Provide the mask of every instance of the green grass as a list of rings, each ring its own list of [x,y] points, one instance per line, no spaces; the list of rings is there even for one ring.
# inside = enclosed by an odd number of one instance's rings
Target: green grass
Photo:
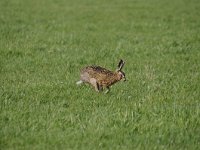
[[[91,0],[0,0],[0,149],[84,149],[88,150],[101,149],[125,150],[132,149],[199,149],[200,145],[200,10],[200,1],[194,0]],[[126,83],[120,82],[113,86],[109,94],[97,93],[89,86],[77,87],[75,83],[79,80],[79,69],[87,65],[96,64],[115,70],[120,57],[126,61],[124,69],[128,80]]]

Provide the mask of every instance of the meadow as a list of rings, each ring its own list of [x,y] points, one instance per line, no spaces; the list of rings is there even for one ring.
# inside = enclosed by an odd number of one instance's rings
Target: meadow
[[[0,0],[0,149],[18,150],[27,149],[35,150],[46,149],[83,149],[87,150],[102,149],[124,150],[139,149],[191,149],[199,149],[200,145],[200,10],[200,0],[194,0],[8,0]],[[79,72],[82,67],[93,64],[102,66],[112,70],[116,69],[119,59],[123,59],[126,63],[123,70],[126,74],[127,82],[120,82],[112,86],[111,90],[108,94],[95,92],[89,85],[77,86],[75,82],[79,80]]]

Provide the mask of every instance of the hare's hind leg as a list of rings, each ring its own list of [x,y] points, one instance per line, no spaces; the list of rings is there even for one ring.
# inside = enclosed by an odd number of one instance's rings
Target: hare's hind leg
[[[77,81],[76,84],[79,85],[83,83],[83,81],[81,80],[79,81]]]
[[[90,80],[90,84],[94,87],[97,92],[98,92],[102,89],[98,83],[97,82],[95,78],[91,78]]]
[[[89,74],[86,72],[85,72],[81,74],[80,77],[80,81],[77,81],[76,84],[79,85],[83,83],[89,83]]]

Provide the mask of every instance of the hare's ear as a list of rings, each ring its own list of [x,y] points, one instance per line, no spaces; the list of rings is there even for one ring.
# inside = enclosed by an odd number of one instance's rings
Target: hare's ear
[[[123,67],[125,63],[122,59],[119,61],[118,68],[118,70],[121,70]]]

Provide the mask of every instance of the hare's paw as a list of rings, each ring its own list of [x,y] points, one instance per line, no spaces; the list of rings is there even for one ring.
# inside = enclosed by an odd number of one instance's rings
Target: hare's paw
[[[110,89],[111,88],[107,87],[106,88],[105,94],[109,93]]]
[[[83,81],[81,80],[79,81],[77,81],[76,84],[79,85],[83,83]]]

